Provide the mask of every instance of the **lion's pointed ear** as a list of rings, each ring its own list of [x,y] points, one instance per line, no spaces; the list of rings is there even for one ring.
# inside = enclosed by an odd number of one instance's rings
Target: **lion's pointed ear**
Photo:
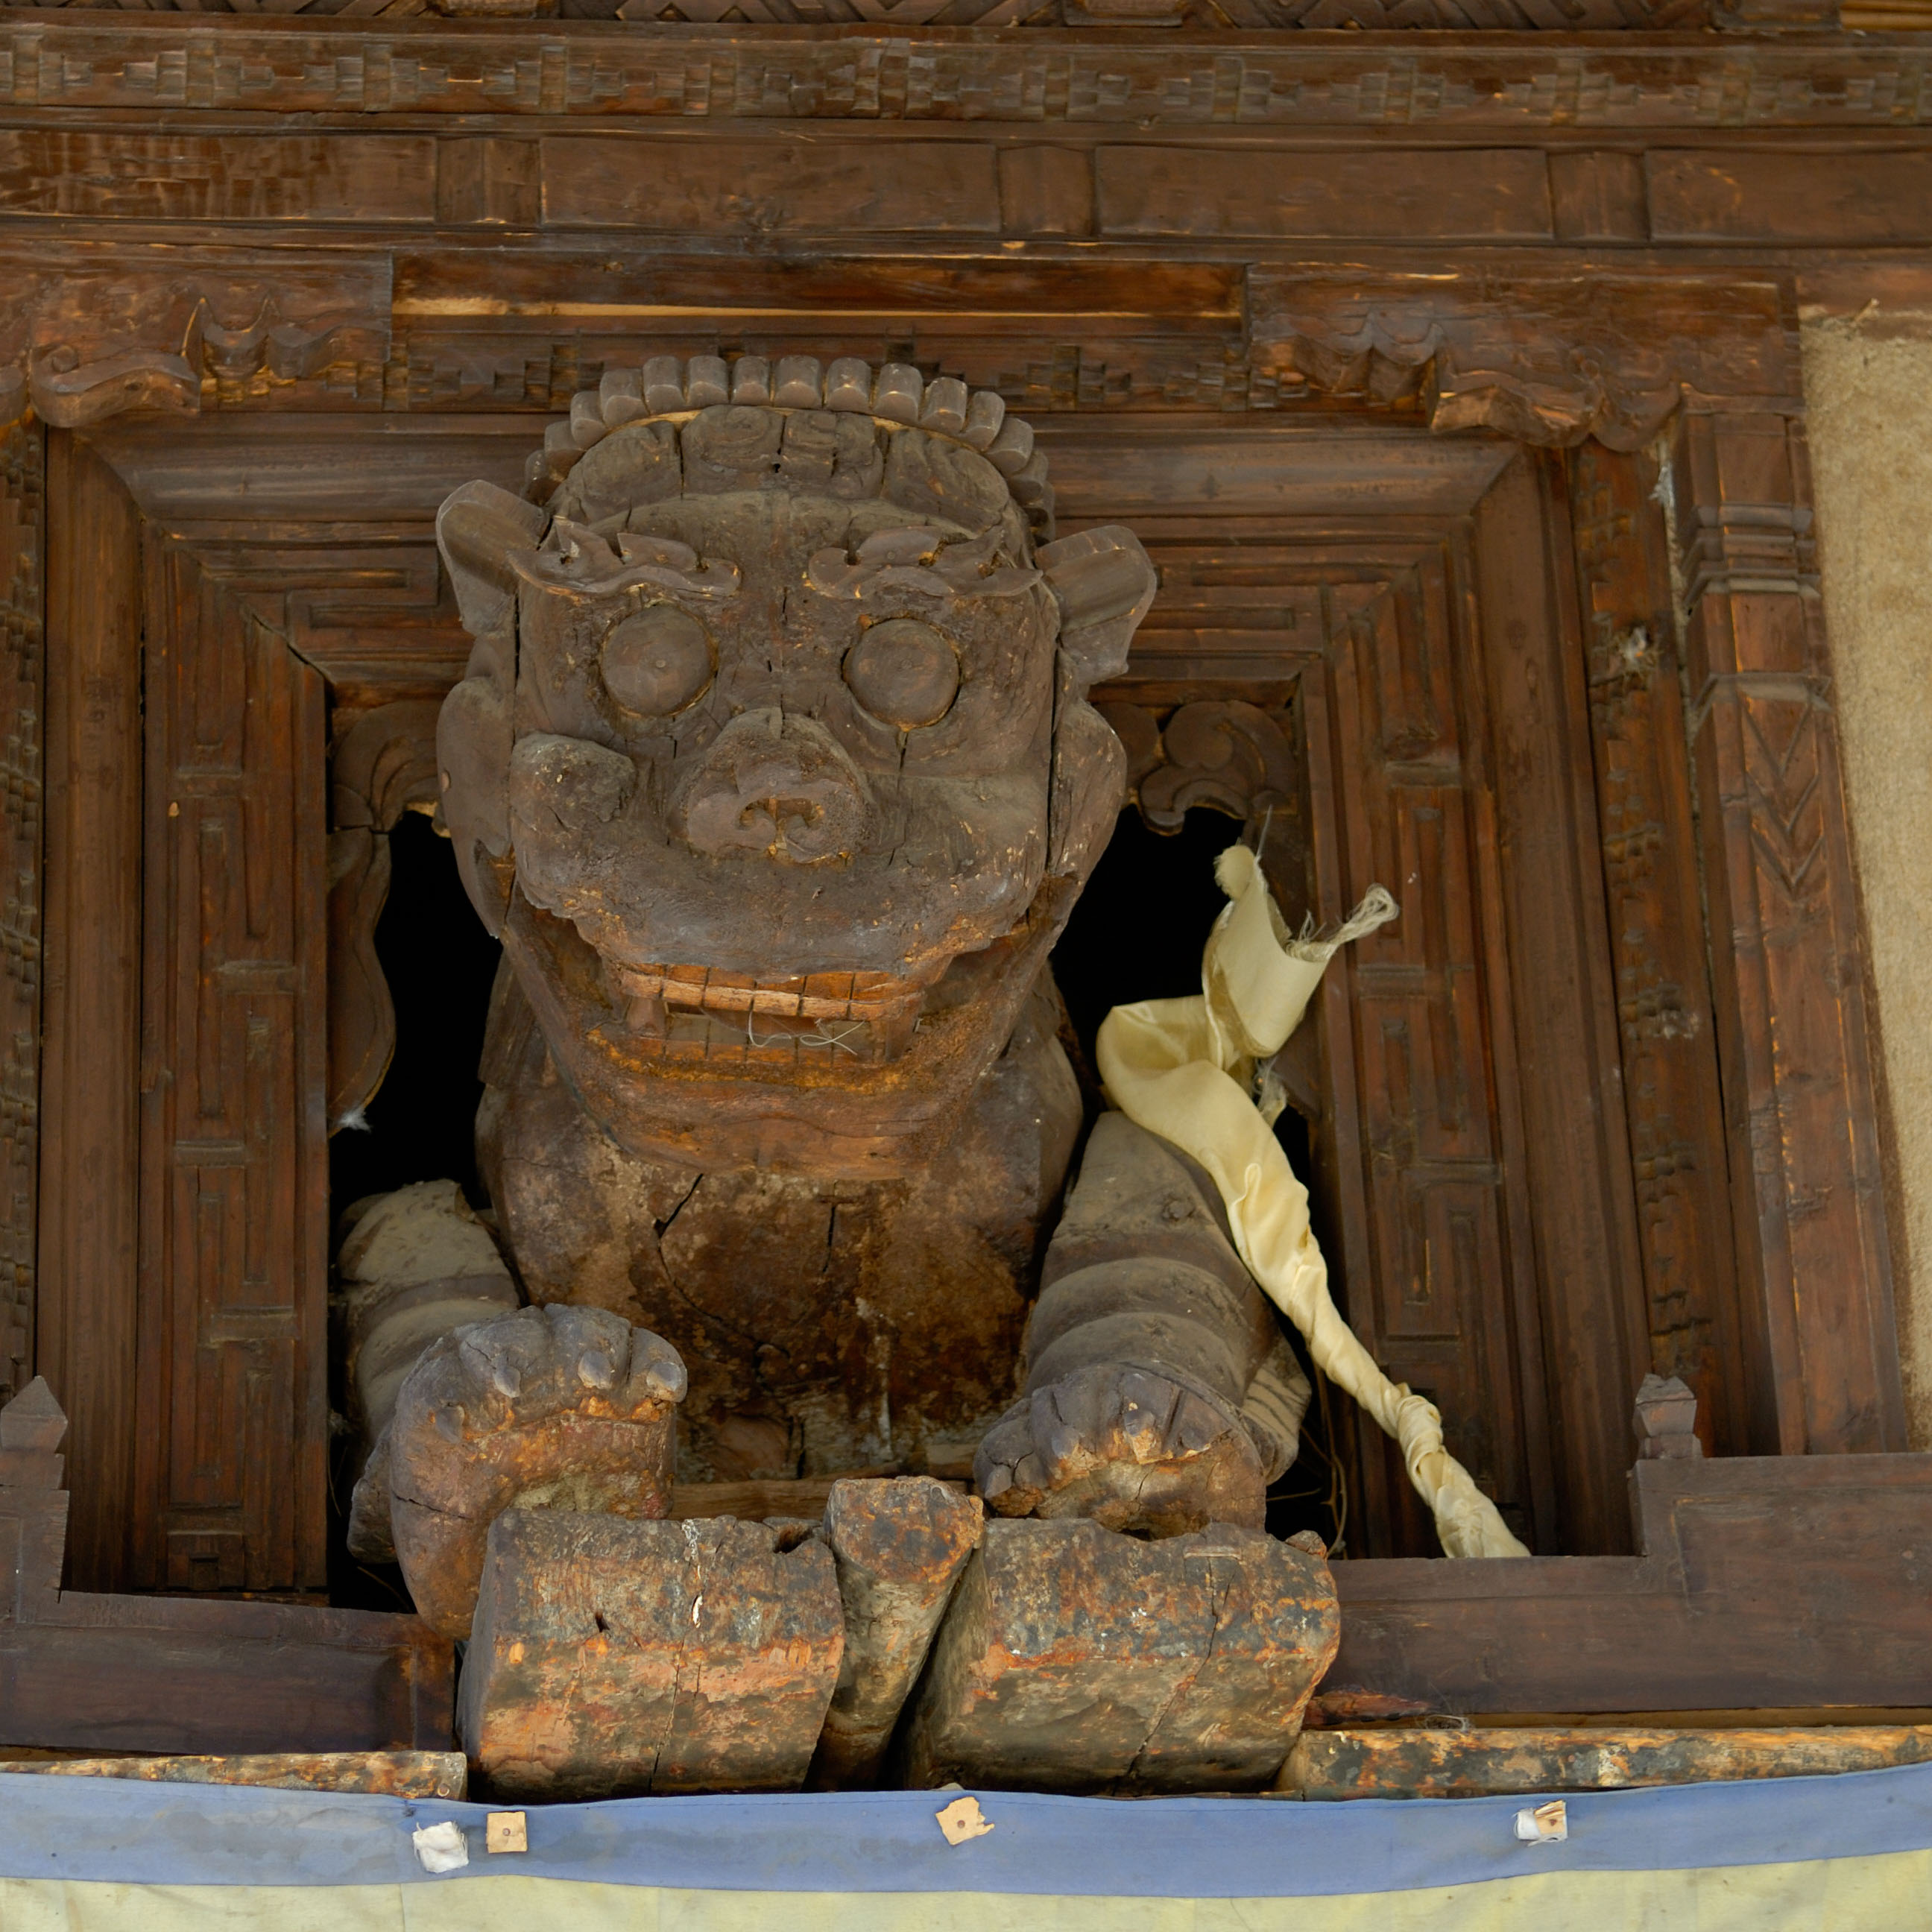
[[[436,526],[438,546],[456,595],[462,622],[472,636],[481,636],[496,627],[514,592],[518,580],[510,559],[513,552],[527,550],[541,538],[549,518],[546,510],[486,482],[475,482],[460,487],[446,500],[438,512]]]
[[[1103,526],[1062,539],[1038,549],[1034,557],[1062,608],[1062,626],[1058,647],[1072,663],[1083,688],[1125,670],[1132,637],[1150,606],[1159,582],[1154,568],[1136,536],[1123,526]]]

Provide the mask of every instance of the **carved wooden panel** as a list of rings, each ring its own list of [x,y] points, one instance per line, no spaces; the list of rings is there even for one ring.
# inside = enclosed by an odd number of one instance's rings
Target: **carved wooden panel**
[[[1642,458],[1617,456],[1592,443],[1572,459],[1572,515],[1586,631],[1595,777],[1617,975],[1618,1011],[1647,1303],[1651,1366],[1659,1376],[1680,1377],[1696,1392],[1699,1428],[1709,1454],[1742,1454],[1748,1444],[1721,1096],[1693,832],[1677,642],[1654,464]]]
[[[1274,524],[1230,540],[1142,520],[1163,587],[1138,638],[1129,675],[1107,689],[1108,715],[1125,729],[1142,814],[1158,825],[1189,804],[1209,804],[1270,828],[1268,867],[1292,918],[1334,919],[1376,880],[1396,892],[1403,916],[1331,966],[1321,1002],[1313,1148],[1338,1299],[1386,1372],[1426,1391],[1444,1410],[1450,1444],[1526,1538],[1556,1547],[1556,1523],[1538,1351],[1534,1214],[1512,1098],[1516,1077],[1508,988],[1511,970],[1498,920],[1492,790],[1481,744],[1485,698],[1468,620],[1468,560],[1456,538],[1330,541]],[[1436,1544],[1393,1456],[1370,1428],[1359,1442],[1348,1546],[1354,1553],[1429,1553]],[[1600,1524],[1574,1524],[1576,1547],[1612,1534]],[[1476,471],[1463,486],[1464,508],[1493,471]]]
[[[1483,692],[1456,608],[1466,566],[1447,545],[1419,554],[1383,584],[1336,586],[1328,748],[1334,854],[1349,902],[1378,880],[1398,896],[1402,918],[1356,946],[1345,970],[1360,1123],[1358,1147],[1335,1149],[1335,1184],[1345,1203],[1359,1199],[1364,1222],[1348,1268],[1348,1313],[1389,1374],[1427,1394],[1442,1410],[1452,1450],[1533,1546],[1555,1546],[1546,1424],[1524,1372],[1536,1366],[1534,1257],[1528,1238],[1533,1215],[1520,1146],[1510,1144],[1516,1071],[1508,1030],[1509,968],[1498,928],[1494,812],[1480,743]],[[1370,1439],[1364,1444],[1365,1540],[1368,1551],[1426,1552],[1430,1536],[1391,1455]]]
[[[326,1282],[324,687],[322,679],[184,547],[152,539],[148,570],[141,1320],[135,1574],[148,1588],[284,1591],[315,1586],[322,1574],[322,1460],[327,1431],[323,1316]]]
[[[0,436],[0,1403],[10,1398],[33,1373],[35,1306],[40,1002],[44,682],[43,548],[45,497],[43,438],[38,428],[18,428]]]
[[[1906,1443],[1855,889],[1815,565],[1803,425],[1779,415],[1687,413],[1675,426],[1672,478],[1688,615],[1685,640],[1734,1207],[1753,1449],[1778,1454],[1897,1451]]]

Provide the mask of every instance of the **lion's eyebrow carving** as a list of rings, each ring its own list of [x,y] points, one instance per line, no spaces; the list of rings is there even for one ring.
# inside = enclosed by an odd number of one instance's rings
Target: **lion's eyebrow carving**
[[[1002,532],[997,526],[975,539],[949,542],[937,530],[901,528],[878,532],[862,539],[854,556],[839,548],[823,549],[810,556],[805,574],[808,586],[822,596],[864,599],[874,594],[915,593],[938,596],[1006,597],[1022,593],[1040,580],[1038,570],[998,562],[995,553]]]
[[[535,550],[514,553],[511,561],[520,575],[540,586],[594,596],[608,596],[646,584],[684,592],[712,599],[732,595],[740,588],[742,574],[738,566],[726,560],[701,560],[692,548],[674,539],[620,531],[612,538],[592,528],[559,515],[544,544]]]

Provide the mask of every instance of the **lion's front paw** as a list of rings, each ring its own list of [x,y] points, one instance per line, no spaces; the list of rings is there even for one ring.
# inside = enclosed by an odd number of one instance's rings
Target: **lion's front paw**
[[[468,1637],[490,1522],[506,1508],[551,1507],[648,1519],[665,1516],[670,1504],[675,1408],[687,1388],[684,1364],[669,1343],[603,1310],[549,1304],[454,1330],[426,1348],[402,1385],[389,1433],[391,1511],[396,1554],[420,1616],[446,1636]]]
[[[975,1482],[989,1508],[1005,1516],[1088,1516],[1114,1529],[1155,1538],[1186,1533],[1217,1522],[1259,1528],[1264,1524],[1265,1480],[1253,1441],[1234,1409],[1189,1376],[1124,1364],[1104,1364],[1078,1370],[1023,1397],[984,1438],[974,1460]]]

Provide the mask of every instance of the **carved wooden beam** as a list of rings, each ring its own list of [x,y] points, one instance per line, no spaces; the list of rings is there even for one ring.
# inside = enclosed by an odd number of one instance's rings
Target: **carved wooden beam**
[[[1706,130],[1810,127],[1892,133],[1922,125],[1932,50],[1920,43],[1817,33],[1739,35],[1675,31],[1600,41],[1563,32],[1471,35],[1460,8],[1455,36],[1312,34],[1247,27],[1163,32],[1113,26],[999,34],[914,26],[902,1],[874,20],[816,30],[660,20],[448,21],[424,15],[364,22],[257,13],[0,12],[0,101],[18,108],[131,109],[146,116],[186,108],[274,114],[454,116],[517,119],[668,117],[670,122],[834,120],[1082,125],[1130,135],[1181,127],[1368,131],[1411,126],[1465,141],[1479,130],[1508,134],[1649,128],[1695,137]],[[1359,15],[1429,16],[1444,0],[1318,0]],[[1501,0],[1567,28],[1598,25],[1616,0],[1588,0],[1576,20],[1541,0]],[[1814,157],[1760,154],[1802,182]]]

